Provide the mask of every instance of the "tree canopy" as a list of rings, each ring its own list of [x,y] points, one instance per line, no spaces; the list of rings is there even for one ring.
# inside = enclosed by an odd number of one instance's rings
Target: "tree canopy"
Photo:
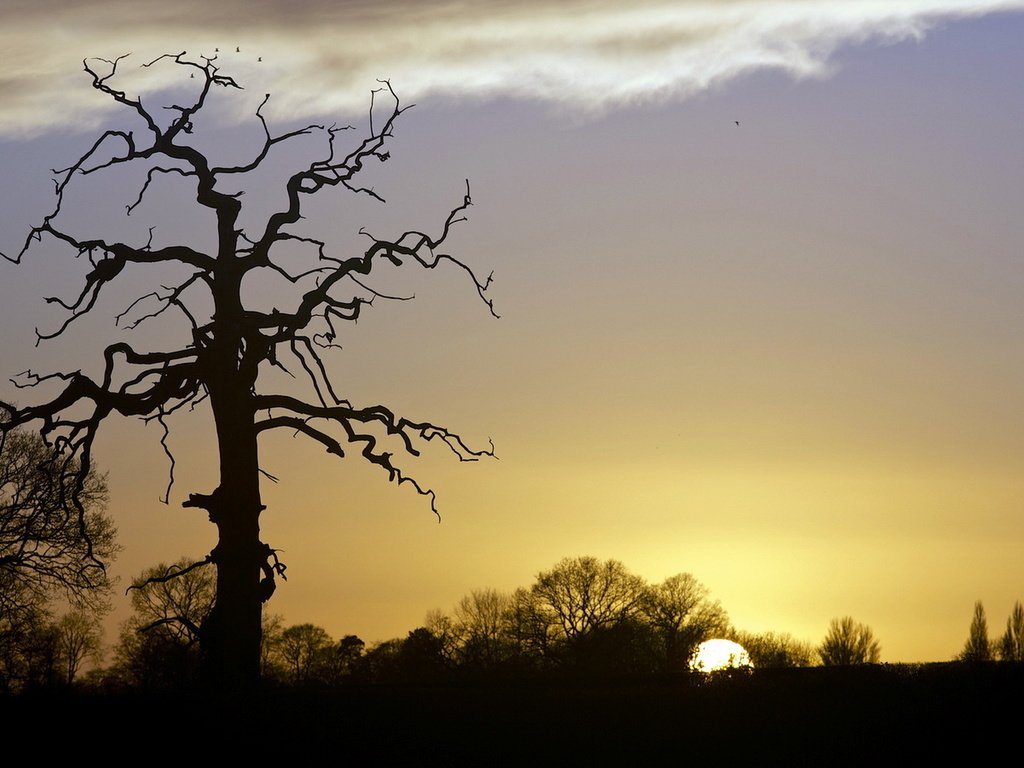
[[[111,582],[106,566],[118,551],[115,527],[105,511],[108,498],[106,478],[93,469],[82,475],[74,458],[45,444],[40,435],[17,429],[5,435],[0,431],[0,615],[19,611],[31,605],[43,605],[57,594],[79,605],[86,604],[95,607],[106,598]]]
[[[822,663],[827,666],[841,666],[859,664],[878,663],[880,659],[880,645],[870,628],[866,624],[858,623],[850,616],[832,620],[825,638],[818,651]]]

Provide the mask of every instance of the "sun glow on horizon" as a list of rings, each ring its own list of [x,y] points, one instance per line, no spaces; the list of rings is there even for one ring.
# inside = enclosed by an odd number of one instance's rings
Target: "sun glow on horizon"
[[[709,672],[723,669],[744,667],[753,668],[748,652],[741,645],[733,641],[724,639],[711,639],[700,644],[690,666],[692,671]]]

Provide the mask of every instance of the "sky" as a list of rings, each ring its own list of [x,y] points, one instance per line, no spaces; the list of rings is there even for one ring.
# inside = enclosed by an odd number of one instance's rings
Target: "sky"
[[[950,660],[965,643],[975,600],[984,601],[994,635],[1024,591],[1024,353],[1022,349],[1024,200],[1024,2],[636,2],[627,10],[603,2],[365,2],[241,3],[15,2],[1,10],[0,251],[11,255],[53,203],[49,169],[72,163],[103,129],[132,122],[91,87],[80,60],[133,53],[122,65],[126,85],[158,98],[170,87],[166,72],[135,67],[165,52],[212,55],[246,90],[215,95],[199,139],[217,157],[240,158],[260,140],[253,112],[266,92],[272,129],[333,120],[365,130],[370,91],[387,77],[405,105],[385,164],[367,174],[387,205],[332,192],[309,207],[308,221],[340,254],[359,246],[358,232],[436,231],[470,182],[474,204],[447,244],[480,275],[494,274],[495,320],[457,269],[392,275],[387,286],[417,294],[413,302],[380,304],[344,333],[329,363],[339,389],[355,403],[385,403],[401,413],[446,424],[477,446],[493,440],[498,458],[467,465],[433,449],[401,464],[437,491],[441,523],[423,499],[357,459],[337,460],[286,434],[261,445],[263,466],[281,482],[264,484],[263,536],[289,567],[268,610],[371,641],[403,636],[433,609],[448,610],[473,588],[515,589],[566,556],[614,557],[651,582],[689,571],[707,586],[739,630],[784,632],[819,643],[833,617],[848,615],[873,627],[886,662]],[[196,412],[171,424],[177,479],[166,506],[167,466],[156,425],[112,419],[96,445],[124,550],[112,568],[124,585],[144,568],[209,551],[215,531],[202,513],[179,507],[188,493],[212,491],[216,479],[209,413]],[[168,276],[140,271],[62,338],[34,347],[34,328],[53,329],[60,315],[42,297],[73,294],[84,273],[73,255],[46,241],[31,248],[20,266],[0,262],[0,399],[30,400],[5,380],[20,371],[95,366],[119,311]],[[202,243],[207,224],[172,183],[125,221],[139,179],[126,174],[84,185],[68,207],[69,227]],[[298,145],[245,192],[245,215],[256,221],[279,201],[280,178],[304,157]],[[181,337],[171,322],[134,331],[136,346]],[[113,641],[128,604],[119,598],[106,636]]]

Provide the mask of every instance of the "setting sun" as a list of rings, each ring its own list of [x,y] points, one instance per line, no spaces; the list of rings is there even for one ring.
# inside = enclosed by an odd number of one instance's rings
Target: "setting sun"
[[[738,643],[725,639],[711,639],[700,644],[690,664],[692,670],[702,672],[710,672],[727,668],[752,667],[748,652]]]

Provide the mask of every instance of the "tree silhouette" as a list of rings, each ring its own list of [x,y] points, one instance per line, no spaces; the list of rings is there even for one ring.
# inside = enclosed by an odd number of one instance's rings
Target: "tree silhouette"
[[[190,558],[180,558],[176,563],[169,565],[162,563],[145,570],[134,579],[129,591],[133,614],[121,627],[120,639],[115,651],[119,672],[129,682],[146,687],[179,686],[192,681],[195,677],[198,657],[197,646],[201,636],[201,626],[212,610],[215,596],[215,581],[209,569],[193,567]]]
[[[308,623],[291,626],[283,630],[278,641],[276,650],[289,679],[296,683],[309,683],[319,676],[320,668],[325,665],[327,655],[333,648],[333,640],[324,628]]]
[[[615,623],[635,613],[645,596],[645,583],[641,578],[629,572],[623,564],[616,560],[601,561],[591,556],[564,558],[550,570],[538,574],[532,590],[550,612],[565,638],[573,640],[595,630]]]
[[[823,664],[827,666],[879,663],[880,655],[880,645],[867,625],[855,622],[850,616],[831,620],[826,637],[818,651]]]
[[[261,608],[285,570],[272,548],[260,540],[261,494],[258,437],[276,429],[307,436],[341,458],[350,445],[395,483],[411,485],[436,511],[434,494],[392,460],[396,451],[418,456],[421,444],[437,440],[463,461],[493,455],[493,448],[471,449],[458,434],[439,424],[405,418],[384,405],[356,405],[336,393],[323,359],[323,351],[335,347],[340,325],[356,321],[373,301],[393,298],[375,290],[368,279],[381,264],[432,269],[445,265],[461,270],[493,315],[486,293],[491,277],[481,281],[465,263],[439,249],[471,203],[469,187],[434,236],[413,230],[387,240],[359,231],[369,239],[366,249],[344,257],[331,253],[326,242],[304,233],[298,225],[310,196],[335,187],[383,201],[382,196],[356,179],[367,164],[388,161],[387,141],[404,109],[387,81],[371,95],[369,131],[346,150],[340,148],[350,127],[311,125],[273,134],[262,112],[269,94],[255,111],[263,135],[261,148],[246,163],[218,165],[195,137],[199,115],[213,89],[241,89],[232,77],[221,72],[215,57],[166,54],[144,65],[180,74],[175,100],[156,109],[122,89],[119,68],[125,59],[83,61],[93,87],[141,120],[141,131],[106,129],[82,156],[55,174],[55,207],[30,232],[14,263],[44,239],[63,245],[92,264],[79,294],[70,300],[50,298],[68,313],[53,332],[37,332],[38,342],[56,337],[95,307],[102,291],[127,273],[178,271],[177,283],[138,295],[116,319],[131,328],[161,315],[180,319],[181,344],[144,351],[119,340],[104,349],[102,374],[96,378],[81,370],[44,374],[26,372],[21,385],[56,384],[59,393],[42,403],[23,407],[0,402],[0,433],[35,422],[45,438],[80,463],[79,491],[92,466],[92,448],[101,425],[112,413],[157,422],[167,436],[168,418],[183,409],[208,408],[216,429],[220,477],[211,493],[192,493],[183,506],[206,510],[218,533],[218,542],[203,562],[216,564],[217,598],[200,634],[204,676],[229,685],[252,683],[259,675]],[[63,211],[82,179],[110,177],[125,166],[145,171],[144,180],[126,201],[126,216],[139,210],[155,186],[173,185],[193,198],[211,224],[209,249],[190,246],[186,231],[175,232],[176,242],[157,244],[153,230],[138,242],[81,235]],[[296,140],[305,148],[319,141],[318,157],[289,175],[278,207],[255,227],[243,222],[244,183],[257,184],[254,174],[265,169],[278,147]],[[308,398],[285,391],[264,391],[272,367],[307,380]],[[269,275],[292,295],[273,293],[274,306],[266,309],[245,288]],[[313,264],[307,268],[297,254],[307,255]],[[379,102],[391,104],[383,116]]]
[[[757,669],[795,667],[806,667],[811,666],[816,656],[815,649],[812,644],[799,640],[787,633],[771,632],[755,633],[738,631],[732,633],[731,638],[741,645],[748,653],[753,666]]]
[[[992,660],[992,646],[988,634],[987,622],[982,600],[975,603],[974,612],[969,632],[969,636],[964,648],[959,657],[961,661],[974,662],[986,662]]]
[[[105,511],[107,496],[106,478],[91,468],[83,476],[80,465],[71,457],[53,453],[38,435],[20,429],[6,434],[0,432],[0,616],[13,617],[27,607],[43,605],[57,594],[78,605],[101,609],[112,585],[104,564],[117,553],[116,530]]]
[[[77,609],[62,616],[55,625],[59,658],[62,666],[62,673],[68,685],[73,683],[85,659],[99,657],[101,648],[102,632],[99,614]]]
[[[1001,659],[1005,661],[1024,662],[1024,606],[1016,600],[1011,614],[1008,618],[1005,632],[1000,640],[999,649]]]
[[[664,668],[669,671],[685,669],[688,662],[699,643],[727,632],[729,627],[727,614],[719,603],[710,599],[708,589],[690,573],[680,573],[666,579],[660,584],[647,587],[640,605],[644,618],[657,632],[663,647]]]

